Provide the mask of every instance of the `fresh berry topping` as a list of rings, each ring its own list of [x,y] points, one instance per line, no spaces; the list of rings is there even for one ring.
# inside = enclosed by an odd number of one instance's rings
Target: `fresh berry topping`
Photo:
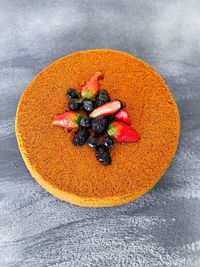
[[[75,134],[72,140],[72,143],[77,146],[81,146],[85,144],[87,141],[90,135],[89,132],[90,131],[86,128],[79,128],[78,132]]]
[[[112,115],[107,116],[108,121],[110,122],[114,121],[115,117],[115,114],[110,114]]]
[[[76,92],[78,91],[73,88],[69,88],[67,91],[66,95],[68,96],[66,97],[73,98],[78,98],[79,96],[78,92]]]
[[[83,110],[89,113],[93,111],[94,108],[93,105],[92,101],[86,100],[84,100],[83,103]]]
[[[112,101],[105,104],[97,108],[91,113],[90,112],[90,117],[93,118],[95,118],[99,116],[107,116],[113,114],[118,111],[121,107],[121,102],[117,100],[113,101]]]
[[[114,144],[114,140],[112,138],[108,137],[107,136],[104,140],[104,145],[109,148],[111,148]]]
[[[99,96],[108,95],[108,93],[106,89],[101,89],[103,90],[100,90],[98,94]]]
[[[72,110],[77,110],[79,108],[79,104],[77,103],[76,99],[72,98],[70,100],[69,98],[68,107]]]
[[[120,99],[115,99],[119,101],[120,101],[121,105],[120,109],[121,109],[126,107],[126,103],[119,100]]]
[[[98,139],[92,136],[91,135],[87,141],[87,143],[90,147],[95,148],[99,145]]]
[[[90,123],[91,119],[88,117],[84,117],[82,118],[81,118],[80,122],[80,126],[85,127],[90,127]]]
[[[111,99],[109,95],[104,93],[105,94],[100,93],[103,91],[100,91],[100,92],[97,96],[96,98],[95,107],[98,107],[104,105],[106,103],[111,101]]]
[[[96,72],[89,80],[84,83],[81,89],[81,94],[82,98],[87,99],[91,99],[95,97],[98,92],[99,88],[98,90],[98,80],[103,78],[103,74],[100,72]]]
[[[126,124],[130,125],[131,123],[130,117],[127,110],[125,109],[127,108],[124,108],[119,111],[118,112],[115,116],[115,119],[121,121],[125,122]]]
[[[91,122],[91,127],[93,131],[97,134],[98,134],[102,133],[106,131],[108,125],[108,121],[106,117],[96,117],[98,118],[94,118]]]
[[[140,140],[140,137],[134,129],[129,126],[125,123],[117,121],[118,122],[114,121],[116,122],[110,123],[107,133],[112,137],[118,142],[128,143],[132,143],[136,142]]]
[[[111,158],[110,153],[108,147],[107,147],[104,145],[99,145],[96,149],[96,159],[103,165],[110,165],[112,161]]]
[[[134,129],[130,127],[131,121],[125,103],[118,100],[112,101],[106,89],[99,90],[98,80],[103,79],[103,74],[100,72],[96,72],[93,76],[82,85],[80,96],[77,90],[73,88],[69,88],[66,93],[69,100],[68,107],[72,110],[56,116],[52,119],[52,124],[62,127],[69,132],[75,132],[72,141],[73,144],[77,146],[83,146],[86,142],[90,148],[95,148],[96,154],[96,159],[103,165],[109,165],[112,161],[109,149],[114,146],[115,141],[125,143],[133,143],[139,141],[140,137]],[[82,113],[88,114],[83,117],[77,112],[73,111],[80,109]],[[93,132],[91,137],[89,132]],[[103,142],[99,141],[103,139]]]
[[[125,108],[126,107],[126,103],[121,101],[121,108]]]
[[[57,115],[53,117],[52,124],[55,125],[65,128],[66,130],[70,132],[71,131],[75,131],[77,130],[79,125],[80,119],[81,118],[79,113],[72,111],[68,111],[62,114],[58,115]]]

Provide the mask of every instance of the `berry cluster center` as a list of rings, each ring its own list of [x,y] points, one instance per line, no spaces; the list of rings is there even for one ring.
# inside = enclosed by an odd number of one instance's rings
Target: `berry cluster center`
[[[72,133],[72,144],[76,146],[82,146],[86,144],[95,150],[96,159],[104,166],[112,164],[110,149],[114,146],[115,142],[126,143],[134,143],[140,140],[140,136],[131,126],[131,120],[125,104],[119,100],[112,100],[107,90],[105,89],[99,90],[99,80],[104,78],[102,72],[97,72],[81,86],[80,92],[73,88],[68,88],[66,95],[68,99],[68,110],[61,114],[54,116],[52,120],[52,124],[64,128],[66,132]]]

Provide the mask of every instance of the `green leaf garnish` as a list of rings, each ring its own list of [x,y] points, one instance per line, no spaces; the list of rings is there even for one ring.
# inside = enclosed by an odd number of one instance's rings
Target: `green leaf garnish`
[[[80,98],[82,99],[75,99],[75,102],[78,103],[82,103],[84,99]]]

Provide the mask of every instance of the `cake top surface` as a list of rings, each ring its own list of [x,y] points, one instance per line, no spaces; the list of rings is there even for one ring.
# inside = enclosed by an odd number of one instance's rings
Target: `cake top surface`
[[[79,52],[62,58],[50,65],[37,75],[27,88],[22,96],[18,107],[16,125],[19,144],[21,152],[26,159],[31,169],[39,176],[54,187],[66,192],[80,196],[101,198],[142,192],[147,191],[158,181],[169,165],[175,153],[178,141],[180,126],[178,110],[171,94],[164,81],[150,66],[134,57],[122,52],[101,49]],[[141,141],[135,144],[117,144],[111,152],[113,160],[112,164],[103,168],[94,158],[94,153],[88,146],[76,147],[71,143],[71,136],[65,133],[62,129],[51,124],[52,117],[56,114],[63,113],[66,109],[66,89],[72,87],[79,89],[84,81],[91,77],[95,71],[101,71],[104,75],[104,79],[99,82],[100,89],[106,88],[113,99],[119,99],[126,102],[132,122],[132,126],[140,133]]]

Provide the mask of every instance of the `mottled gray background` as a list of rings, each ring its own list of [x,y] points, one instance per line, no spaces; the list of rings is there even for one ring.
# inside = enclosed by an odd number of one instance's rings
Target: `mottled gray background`
[[[153,0],[149,1],[142,0],[132,1],[124,0],[58,1],[47,0],[34,1],[0,0],[0,267],[32,266],[36,267],[51,266],[124,266],[149,267],[178,266],[195,267],[200,266],[200,81],[200,1]],[[48,194],[33,180],[25,167],[17,146],[14,130],[15,113],[20,96],[25,88],[35,75],[47,65],[60,57],[79,50],[98,48],[103,47],[126,51],[148,62],[164,77],[177,102],[181,117],[181,134],[179,147],[176,157],[168,171],[153,190],[133,203],[119,207],[94,209],[77,207],[60,201]]]

